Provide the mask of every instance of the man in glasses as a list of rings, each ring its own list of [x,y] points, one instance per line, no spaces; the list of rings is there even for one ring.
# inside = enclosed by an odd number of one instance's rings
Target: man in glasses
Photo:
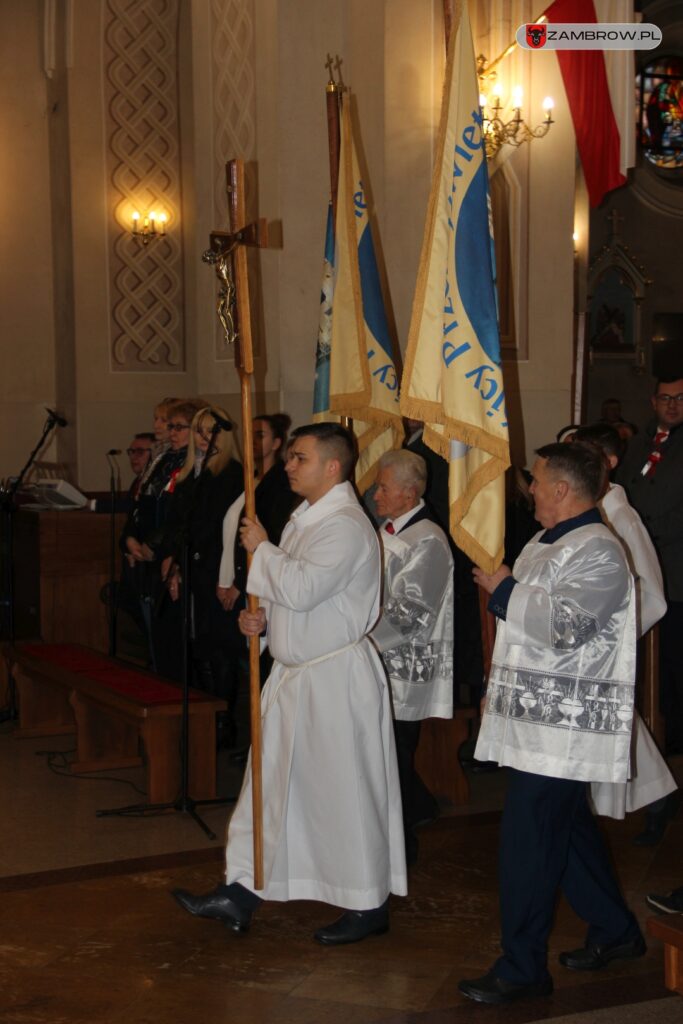
[[[624,486],[631,503],[639,513],[651,536],[662,565],[668,609],[660,624],[660,707],[665,719],[666,731],[666,754],[683,754],[683,663],[679,655],[680,639],[683,629],[683,375],[676,378],[662,378],[658,380],[651,402],[655,417],[646,430],[632,439],[619,471],[618,482]]]
[[[143,477],[149,463],[155,436],[152,432],[142,432],[136,434],[126,450],[133,475],[133,479],[126,493],[122,492],[115,499],[115,512],[129,513],[138,496]],[[112,509],[111,496],[106,498],[98,498],[91,501],[90,507],[93,511],[110,513]]]
[[[149,462],[155,438],[154,434],[150,432],[135,433],[133,440],[126,450],[134,477],[128,496],[133,500],[137,497],[141,481]]]

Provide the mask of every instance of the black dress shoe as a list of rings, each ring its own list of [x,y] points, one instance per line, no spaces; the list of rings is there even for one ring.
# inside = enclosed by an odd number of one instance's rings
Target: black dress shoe
[[[247,932],[251,919],[251,912],[238,906],[218,888],[206,894],[194,895],[186,890],[176,889],[172,891],[172,896],[181,907],[193,915],[221,921],[230,929],[236,932]]]
[[[683,886],[666,894],[659,894],[651,893],[646,896],[647,903],[658,913],[679,914],[683,914]]]
[[[519,1000],[547,996],[553,992],[553,981],[549,975],[542,981],[533,983],[521,984],[510,982],[495,975],[493,971],[477,979],[460,981],[458,987],[461,993],[474,1001],[491,1004],[504,1004]]]
[[[572,951],[564,952],[559,955],[559,962],[564,966],[572,970],[583,970],[592,971],[604,969],[612,960],[640,958],[646,951],[646,944],[641,934],[637,939],[626,943],[616,943],[588,946]]]
[[[331,924],[317,930],[314,934],[314,939],[324,945],[340,945],[358,942],[370,936],[382,934],[388,931],[389,920],[387,902],[380,907],[367,911],[347,911]]]
[[[473,760],[467,770],[474,774],[485,774],[499,771],[501,767],[496,761],[481,761]]]

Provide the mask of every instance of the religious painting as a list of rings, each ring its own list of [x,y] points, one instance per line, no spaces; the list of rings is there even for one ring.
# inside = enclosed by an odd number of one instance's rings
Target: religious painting
[[[683,171],[683,57],[661,57],[646,66],[636,78],[636,98],[640,143],[647,161],[659,169]]]
[[[636,373],[644,372],[645,358],[641,333],[642,305],[646,289],[651,282],[642,264],[621,238],[619,226],[623,219],[614,207],[607,218],[611,225],[611,238],[591,262],[588,275],[588,305],[586,328],[589,359],[592,364],[597,359],[630,360]]]
[[[609,267],[597,282],[591,299],[589,326],[589,343],[591,351],[596,354],[633,356],[636,348],[635,315],[635,296],[631,285],[618,267]]]

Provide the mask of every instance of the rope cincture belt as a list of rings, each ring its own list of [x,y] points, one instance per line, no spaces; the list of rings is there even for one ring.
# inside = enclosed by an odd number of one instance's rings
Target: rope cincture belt
[[[348,644],[340,648],[317,657],[305,662],[292,665],[286,665],[282,662],[278,663],[284,666],[284,671],[272,696],[265,710],[264,714],[271,708],[275,701],[282,685],[293,671],[308,668],[326,661],[338,655],[356,647],[368,638],[366,634],[359,639]]]

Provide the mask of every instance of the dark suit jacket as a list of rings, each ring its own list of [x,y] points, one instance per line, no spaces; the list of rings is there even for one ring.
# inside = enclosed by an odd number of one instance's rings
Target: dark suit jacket
[[[683,425],[672,430],[669,437],[662,447],[662,457],[651,475],[643,476],[642,470],[652,449],[657,424],[651,423],[647,430],[631,439],[616,478],[625,489],[629,499],[640,515],[652,539],[661,561],[665,582],[666,595],[669,601],[683,602]]]
[[[255,501],[256,515],[267,533],[269,541],[278,546],[285,526],[292,512],[301,499],[292,492],[283,462],[279,461],[266,473],[258,483],[255,492]],[[235,540],[234,559],[235,573],[234,582],[243,595],[246,590],[247,570],[246,551],[239,542],[239,535]]]
[[[399,535],[406,529],[424,520],[428,520],[438,526],[441,526],[436,516],[430,508],[426,505],[421,509],[404,524],[398,532]]]

